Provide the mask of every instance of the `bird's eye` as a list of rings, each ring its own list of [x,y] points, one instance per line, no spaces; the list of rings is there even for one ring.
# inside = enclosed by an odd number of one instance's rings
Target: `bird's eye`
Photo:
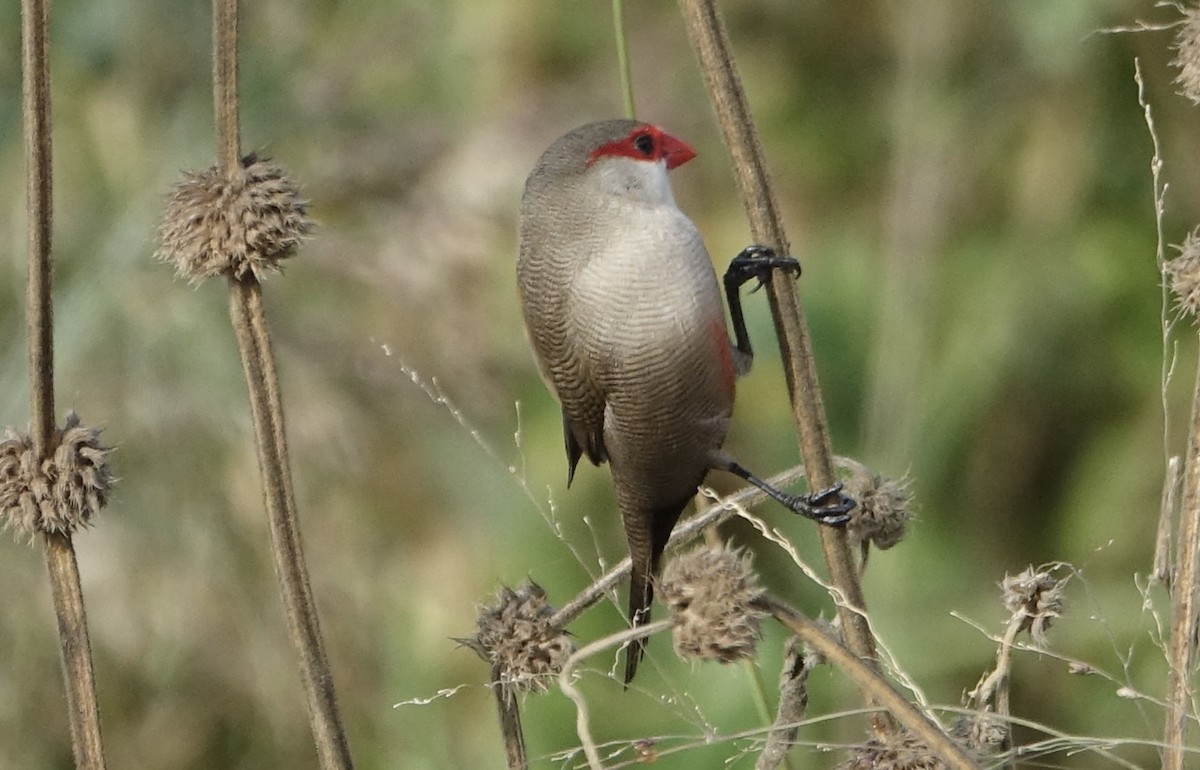
[[[643,155],[650,158],[653,154],[655,149],[655,142],[653,137],[649,134],[641,134],[635,138],[633,144],[635,149]]]

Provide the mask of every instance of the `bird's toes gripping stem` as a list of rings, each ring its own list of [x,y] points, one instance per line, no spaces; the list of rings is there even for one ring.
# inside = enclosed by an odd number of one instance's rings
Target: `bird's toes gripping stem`
[[[857,503],[842,492],[843,484],[839,482],[828,488],[804,495],[786,495],[787,500],[781,501],[794,512],[829,526],[842,526],[850,520],[850,511],[856,507]]]
[[[762,288],[770,272],[775,269],[782,269],[799,276],[802,270],[799,263],[794,257],[777,255],[774,249],[760,245],[749,245],[732,259],[724,277],[727,288],[731,285],[739,287],[753,278],[758,281],[752,292]]]

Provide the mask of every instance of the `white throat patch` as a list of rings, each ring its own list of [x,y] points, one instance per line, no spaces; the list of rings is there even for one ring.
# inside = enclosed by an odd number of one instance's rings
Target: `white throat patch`
[[[602,159],[593,166],[593,172],[598,175],[602,190],[608,193],[628,198],[653,206],[676,206],[667,173],[665,161],[652,162],[620,157]]]

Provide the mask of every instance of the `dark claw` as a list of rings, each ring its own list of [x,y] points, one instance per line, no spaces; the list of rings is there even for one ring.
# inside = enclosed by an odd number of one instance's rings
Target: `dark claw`
[[[787,495],[787,500],[783,501],[792,511],[829,526],[840,526],[846,524],[850,518],[849,512],[855,508],[857,504],[853,499],[842,493],[843,484],[839,481],[831,487],[804,495]]]
[[[731,262],[725,276],[725,282],[727,287],[732,283],[738,287],[754,277],[759,281],[753,289],[752,293],[762,288],[769,273],[775,269],[782,269],[800,276],[801,270],[799,262],[790,256],[777,256],[773,248],[759,245],[751,245],[742,250]]]

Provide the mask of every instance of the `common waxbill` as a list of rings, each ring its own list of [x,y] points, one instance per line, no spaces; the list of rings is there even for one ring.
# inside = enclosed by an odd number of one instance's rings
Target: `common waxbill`
[[[759,487],[792,510],[832,526],[844,523],[853,503],[836,488],[803,496],[780,492],[746,470],[722,450],[734,402],[735,377],[748,371],[752,353],[737,292],[742,284],[779,266],[799,272],[796,261],[753,246],[734,258],[724,280],[737,344],[730,344],[715,270],[695,225],[676,205],[666,173],[696,156],[692,147],[653,125],[621,118],[590,123],[561,136],[542,154],[526,181],[521,207],[517,276],[525,326],[544,380],[562,405],[569,485],[581,456],[610,467],[632,561],[629,615],[634,626],[647,622],[659,560],[673,527],[711,468],[731,472]],[[626,684],[634,677],[645,641],[628,646],[625,671]]]

